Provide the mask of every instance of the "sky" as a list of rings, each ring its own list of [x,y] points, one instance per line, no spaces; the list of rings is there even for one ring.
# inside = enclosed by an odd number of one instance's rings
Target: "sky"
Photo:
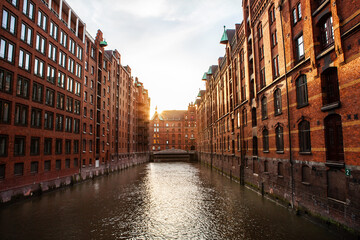
[[[129,65],[132,70],[132,75],[144,83],[144,87],[149,90],[149,95],[151,99],[151,108],[150,115],[152,116],[157,105],[158,112],[164,110],[185,110],[190,102],[194,102],[200,89],[206,89],[202,80],[203,73],[207,71],[210,65],[216,65],[218,58],[225,55],[225,46],[219,43],[224,30],[224,25],[228,29],[235,29],[235,23],[242,22],[242,0],[99,0],[66,0],[82,21],[86,23],[87,30],[94,38],[98,29],[102,31],[104,37],[108,44],[107,50],[117,49],[120,53],[122,65]]]

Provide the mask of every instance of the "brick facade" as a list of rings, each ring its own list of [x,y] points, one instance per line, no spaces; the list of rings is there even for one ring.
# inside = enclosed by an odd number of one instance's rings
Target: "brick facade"
[[[243,1],[244,22],[235,25],[235,29],[225,30],[221,43],[226,44],[225,57],[219,58],[218,64],[210,67],[202,79],[206,81],[206,90],[200,91],[196,102],[198,119],[198,146],[199,156],[202,161],[248,184],[297,208],[325,218],[334,220],[355,229],[360,227],[360,203],[359,118],[359,108],[357,102],[359,98],[359,41],[360,29],[358,12],[360,8],[358,1],[297,0],[283,1]]]

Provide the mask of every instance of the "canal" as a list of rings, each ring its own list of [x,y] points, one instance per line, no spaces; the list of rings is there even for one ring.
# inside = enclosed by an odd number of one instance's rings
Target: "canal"
[[[290,212],[285,208],[273,202],[263,198],[256,193],[237,184],[204,166],[198,164],[178,162],[174,163],[149,163],[67,188],[44,194],[39,197],[7,206],[0,210],[0,239],[154,239],[306,239],[349,239],[349,237],[336,232],[332,232]]]

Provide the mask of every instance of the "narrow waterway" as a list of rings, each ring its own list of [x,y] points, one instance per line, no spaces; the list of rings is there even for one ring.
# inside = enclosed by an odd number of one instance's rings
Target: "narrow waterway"
[[[64,189],[58,190],[24,202],[20,202],[0,209],[0,239],[153,239],[287,239],[348,239],[348,237],[325,229],[291,213],[286,209],[231,181],[206,167],[197,164],[176,162],[177,163],[150,163]]]

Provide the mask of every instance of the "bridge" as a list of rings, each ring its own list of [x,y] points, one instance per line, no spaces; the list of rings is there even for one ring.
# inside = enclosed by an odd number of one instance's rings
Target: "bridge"
[[[196,152],[194,151],[188,151],[177,149],[168,149],[160,151],[156,152],[153,152],[151,155],[151,161],[156,162],[160,162],[179,161],[197,161]]]

